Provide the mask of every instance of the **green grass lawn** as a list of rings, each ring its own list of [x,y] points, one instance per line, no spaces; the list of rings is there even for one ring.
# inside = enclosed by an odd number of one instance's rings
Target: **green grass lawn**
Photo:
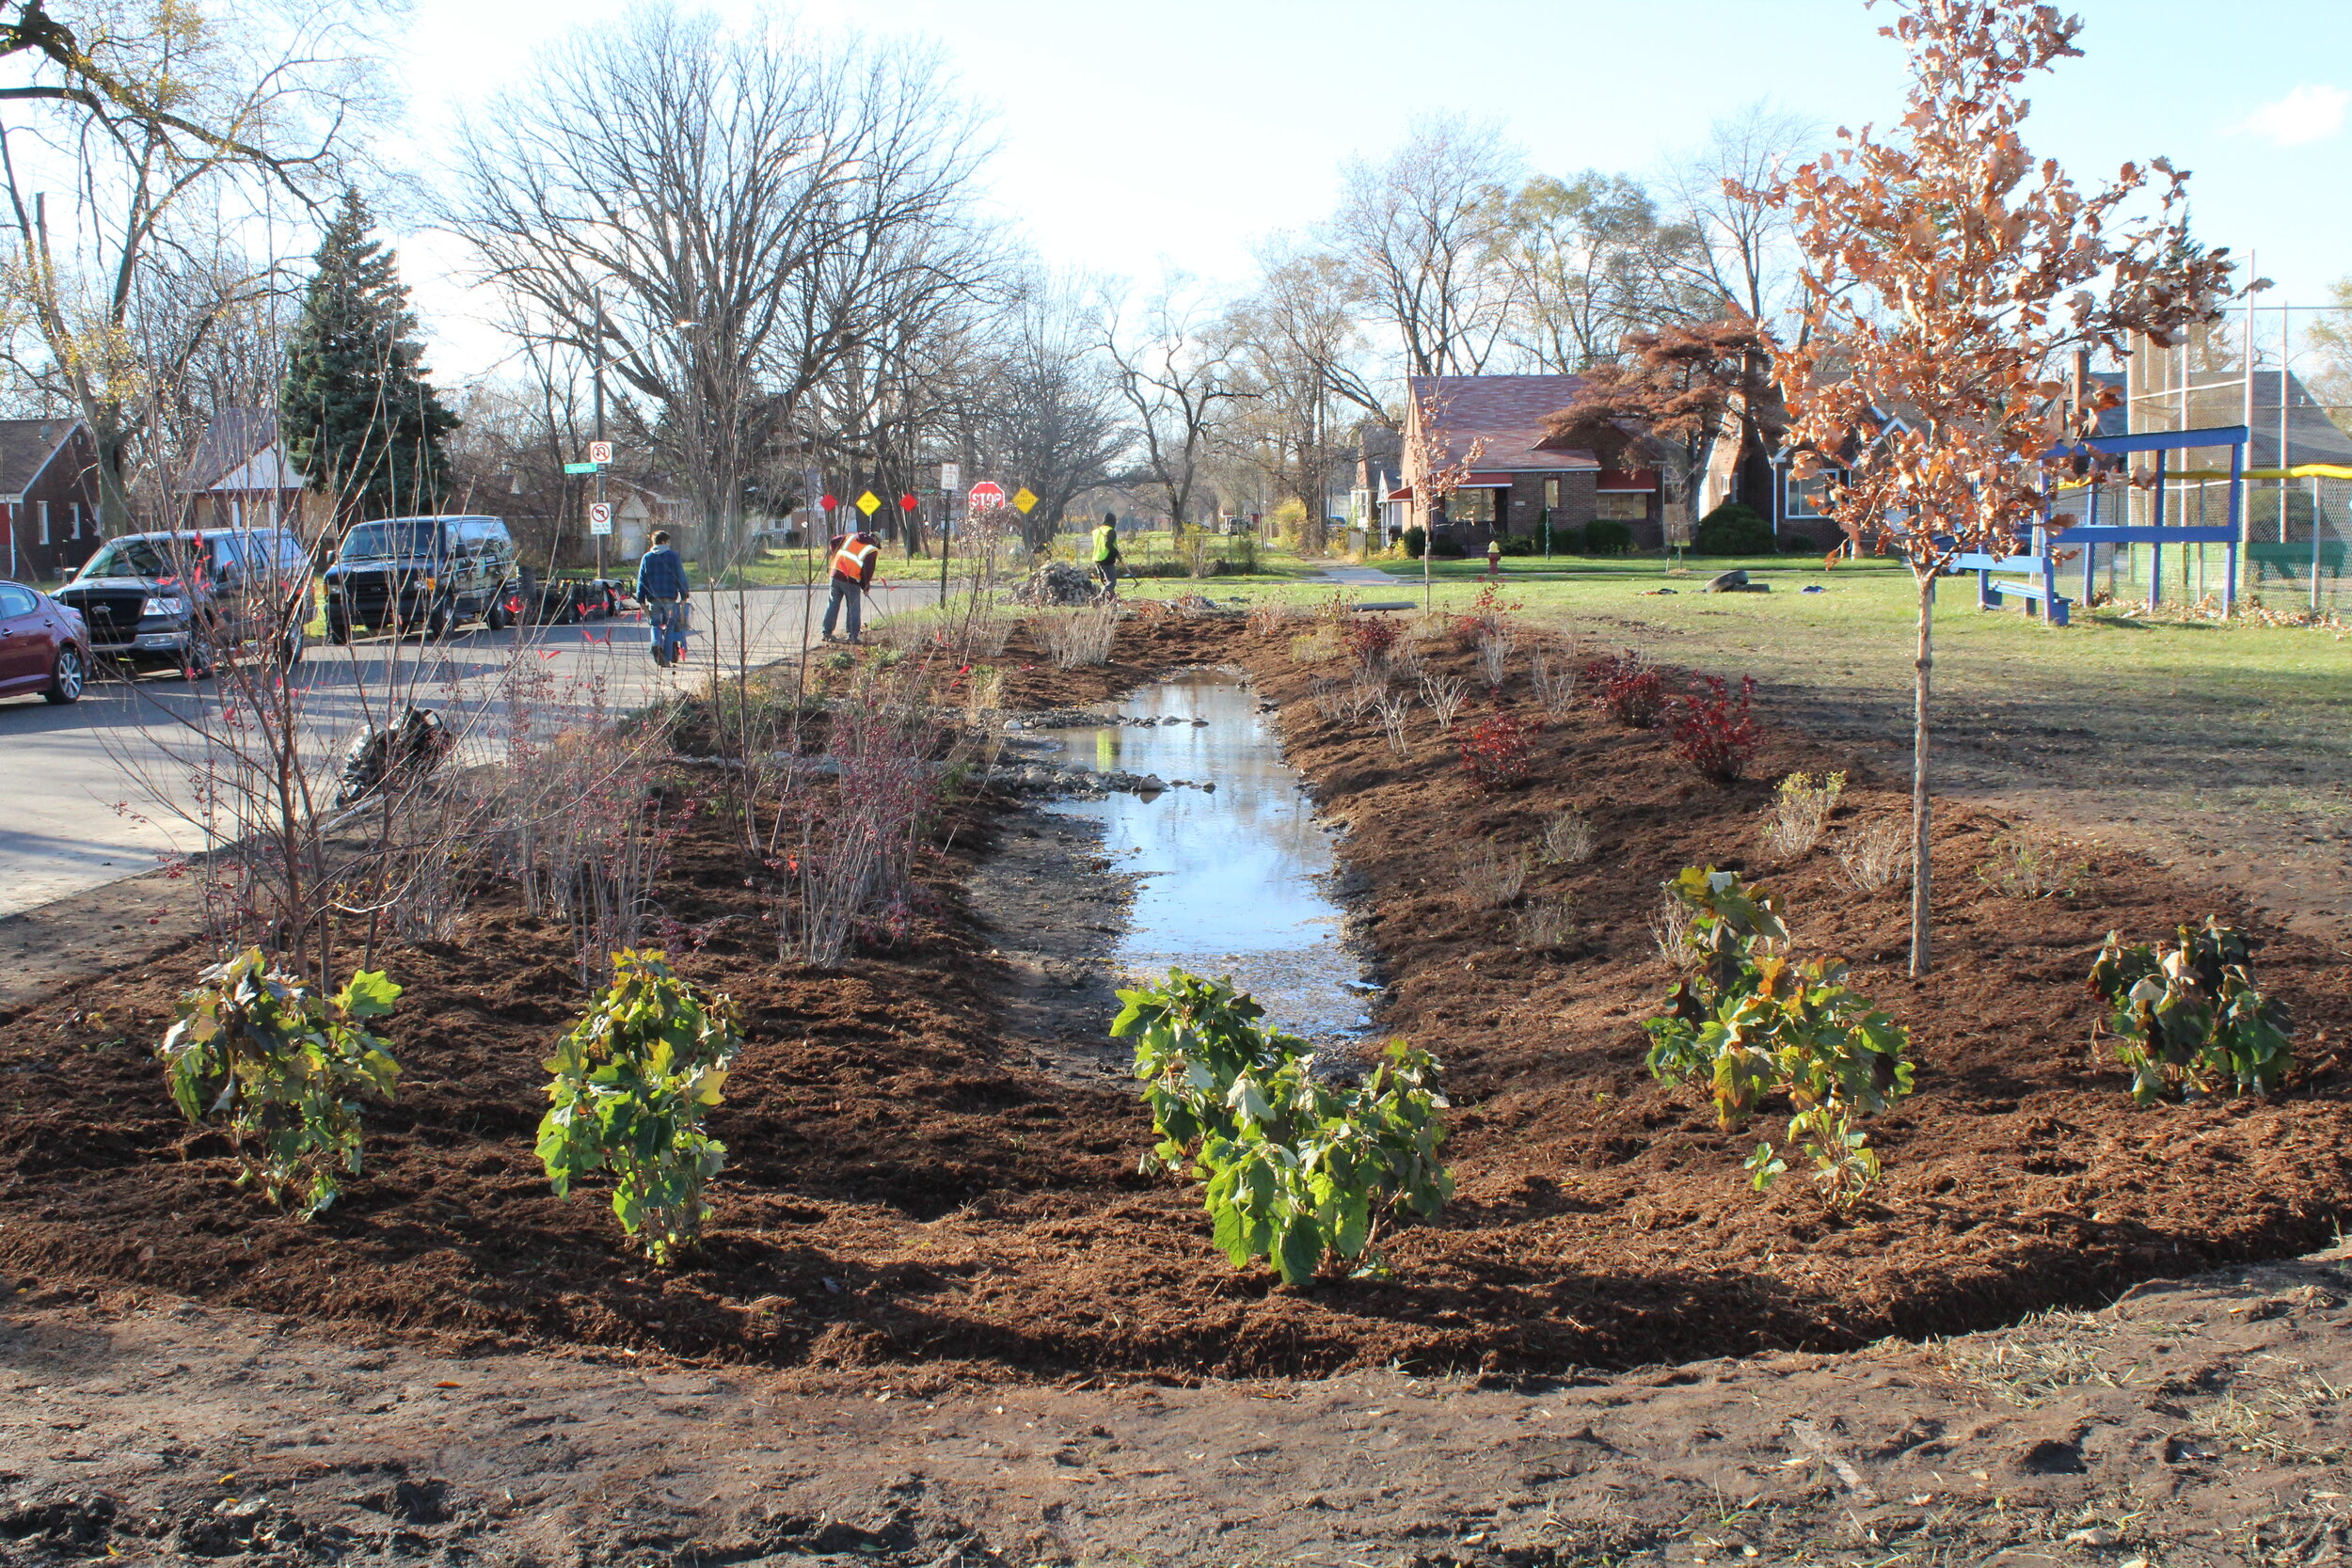
[[[2352,850],[2352,638],[2327,628],[2222,625],[2078,610],[2070,627],[2051,628],[2014,610],[1981,611],[1971,578],[1942,581],[1935,617],[1935,720],[1941,784],[2067,796],[2076,820],[2160,822],[2175,839],[2226,834],[2264,863],[2345,859]],[[1761,715],[1829,737],[1878,742],[1893,766],[1909,741],[1916,589],[1901,563],[1871,561],[1825,569],[1818,559],[1704,560],[1685,576],[1668,576],[1660,561],[1626,558],[1546,574],[1508,562],[1501,588],[1533,630],[1567,634],[1585,647],[1622,646],[1705,673],[1756,676]],[[1327,581],[1199,586],[1220,602],[1322,602],[1340,590]],[[1431,595],[1439,614],[1467,610],[1486,578],[1483,562],[1438,562]],[[1709,574],[1742,564],[1770,593],[1718,595],[1698,592]],[[1378,563],[1400,568],[1394,590],[1350,589],[1358,600],[1421,600],[1418,562]],[[1145,582],[1137,590],[1152,594],[1193,586]]]

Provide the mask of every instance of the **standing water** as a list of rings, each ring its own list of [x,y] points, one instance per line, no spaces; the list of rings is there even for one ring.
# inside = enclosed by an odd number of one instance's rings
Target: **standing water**
[[[1183,786],[1147,797],[1115,792],[1103,800],[1064,801],[1051,809],[1101,821],[1113,868],[1137,878],[1128,928],[1114,950],[1114,962],[1128,975],[1158,982],[1171,965],[1209,977],[1227,977],[1264,1006],[1270,1022],[1310,1037],[1351,1037],[1368,1029],[1361,965],[1343,942],[1343,912],[1322,885],[1334,868],[1331,844],[1248,689],[1230,674],[1198,671],[1134,693],[1121,713],[1161,722],[1055,731],[1067,763],[1215,785],[1214,792]]]

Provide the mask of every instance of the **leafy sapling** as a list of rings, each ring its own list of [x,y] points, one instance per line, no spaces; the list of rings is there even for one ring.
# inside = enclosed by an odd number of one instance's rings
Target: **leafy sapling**
[[[2110,932],[2089,979],[2090,989],[2108,1003],[2119,1059],[2134,1072],[2133,1096],[2137,1104],[2197,1095],[2271,1093],[2295,1063],[2283,1012],[2255,988],[2249,967],[2254,942],[2210,915],[2201,931],[2180,927],[2178,945],[2123,944],[2119,932]]]
[[[1373,1245],[1383,1225],[1401,1211],[1426,1217],[1437,1213],[1454,1190],[1438,1155],[1446,1132],[1437,1114],[1448,1105],[1436,1087],[1437,1064],[1425,1053],[1396,1040],[1360,1086],[1329,1085],[1309,1073],[1310,1044],[1262,1022],[1263,1008],[1226,981],[1210,981],[1171,969],[1165,986],[1120,991],[1124,1007],[1110,1028],[1113,1037],[1135,1037],[1136,1067],[1160,1140],[1141,1168],[1190,1173],[1200,1181],[1216,1244],[1238,1269],[1258,1257],[1268,1258],[1286,1285],[1309,1283],[1331,1258],[1364,1261],[1359,1275],[1386,1273]]]
[[[669,968],[659,950],[617,952],[612,986],[562,1040],[548,1062],[550,1108],[539,1125],[536,1150],[558,1196],[567,1196],[573,1180],[594,1170],[610,1170],[616,1179],[612,1205],[622,1227],[660,1267],[695,1243],[710,1212],[705,1188],[724,1166],[725,1146],[704,1132],[703,1118],[721,1100],[729,1067],[743,1046],[734,1005],[723,994],[705,1001]]]
[[[391,1101],[401,1069],[366,1021],[389,1015],[402,990],[378,972],[358,972],[330,999],[272,969],[260,948],[249,948],[202,973],[199,987],[182,998],[175,1022],[159,1048],[173,1100],[189,1121],[224,1131],[242,1167],[237,1185],[258,1184],[272,1202],[307,1219],[330,1207],[342,1190],[337,1171],[356,1176],[362,1168],[359,1096]]]

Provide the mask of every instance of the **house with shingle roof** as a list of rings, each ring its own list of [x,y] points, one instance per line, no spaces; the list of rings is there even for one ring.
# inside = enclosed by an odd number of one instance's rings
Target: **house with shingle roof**
[[[1592,451],[1545,447],[1547,421],[1576,400],[1583,378],[1571,374],[1410,377],[1403,445],[1403,482],[1387,495],[1389,537],[1395,538],[1407,527],[1427,527],[1433,539],[1452,538],[1469,554],[1482,553],[1490,538],[1536,536],[1548,518],[1553,528],[1579,528],[1601,518],[1623,522],[1632,530],[1637,546],[1656,546],[1663,537],[1657,468],[1609,468]],[[1434,508],[1422,495],[1422,464],[1431,456],[1440,467],[1452,466],[1483,442],[1469,477]]]
[[[78,567],[95,549],[100,540],[96,450],[84,422],[77,418],[0,420],[0,508],[8,529],[7,576],[21,581],[38,581],[61,578]]]
[[[299,523],[306,481],[288,457],[279,435],[278,417],[275,409],[222,409],[215,415],[183,467],[174,489],[182,501],[183,526],[198,528],[262,528]]]

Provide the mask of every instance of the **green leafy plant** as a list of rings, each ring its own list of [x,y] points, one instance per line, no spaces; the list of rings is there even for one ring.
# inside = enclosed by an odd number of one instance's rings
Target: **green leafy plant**
[[[402,989],[375,972],[358,972],[330,999],[273,970],[259,948],[249,948],[202,973],[198,988],[182,997],[175,1021],[159,1048],[173,1100],[189,1121],[225,1131],[243,1168],[237,1184],[257,1183],[271,1201],[308,1219],[330,1206],[342,1190],[336,1168],[356,1175],[362,1169],[358,1096],[392,1099],[400,1069],[381,1039],[363,1025],[391,1012]]]
[[[1238,1268],[1266,1257],[1287,1285],[1309,1282],[1330,1258],[1364,1259],[1383,1225],[1400,1209],[1423,1217],[1437,1213],[1453,1192],[1453,1179],[1438,1160],[1445,1100],[1436,1089],[1437,1063],[1424,1053],[1395,1040],[1364,1083],[1351,1086],[1325,1083],[1309,1073],[1310,1044],[1263,1023],[1262,1007],[1223,980],[1205,980],[1172,968],[1164,986],[1120,991],[1124,1006],[1109,1030],[1113,1038],[1135,1037],[1135,1069],[1160,1140],[1141,1168],[1191,1173],[1202,1185],[1216,1244]],[[1386,1272],[1375,1252],[1359,1274]]]
[[[585,1173],[607,1168],[616,1177],[612,1207],[626,1233],[640,1242],[658,1266],[694,1243],[711,1210],[704,1196],[707,1182],[724,1167],[725,1146],[704,1132],[703,1118],[720,1101],[730,1065],[742,1047],[735,1007],[723,994],[705,1001],[669,968],[660,950],[616,952],[612,986],[561,1041],[546,1066],[554,1075],[548,1091],[552,1105],[539,1125],[536,1150],[558,1196],[567,1196],[572,1182]]]
[[[2058,895],[2073,897],[2090,875],[2088,861],[2065,859],[2056,847],[2033,844],[2023,838],[2004,838],[1995,842],[1992,855],[1978,867],[1979,878],[1988,888],[2005,897],[2031,901]]]
[[[2126,944],[2111,930],[2089,978],[2090,990],[2108,1003],[2119,1059],[2134,1072],[2133,1097],[2138,1104],[2197,1093],[2271,1093],[2295,1062],[2283,1012],[2255,989],[2250,968],[2253,942],[2209,915],[2201,931],[2180,927],[2178,945]]]
[[[1671,995],[1668,1015],[1647,1021],[1649,1070],[1662,1082],[1706,1082],[1723,1128],[1744,1127],[1769,1099],[1783,1098],[1794,1108],[1785,1143],[1811,1158],[1824,1198],[1835,1211],[1849,1212],[1881,1178],[1879,1159],[1854,1123],[1912,1091],[1908,1032],[1845,986],[1847,965],[1835,959],[1798,963],[1784,950],[1789,938],[1775,895],[1727,872],[1692,867],[1666,885],[1691,914],[1679,936],[1687,973]],[[1766,1191],[1788,1165],[1767,1142],[1745,1164],[1757,1191]]]

